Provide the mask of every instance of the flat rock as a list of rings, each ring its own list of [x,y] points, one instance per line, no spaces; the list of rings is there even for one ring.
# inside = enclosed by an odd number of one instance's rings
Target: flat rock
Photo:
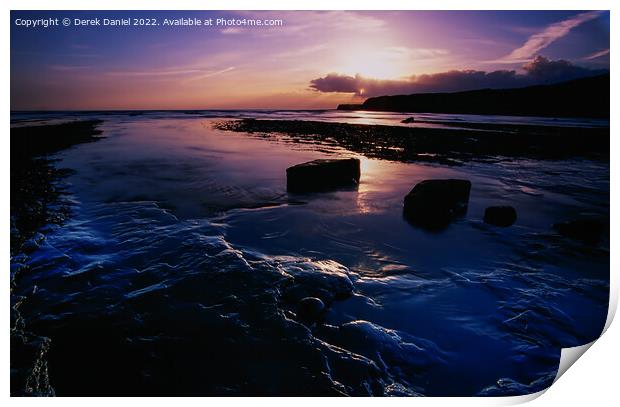
[[[484,222],[493,225],[502,227],[506,227],[510,226],[514,224],[517,218],[517,212],[515,208],[511,206],[492,206],[485,209]]]
[[[409,117],[402,120],[401,123],[407,124],[412,123],[416,122],[415,121],[415,119],[412,115],[412,117]]]
[[[355,158],[350,158],[346,159],[320,159],[296,165],[291,167],[286,170],[287,176],[287,191],[292,192],[314,192],[327,191],[345,187],[353,187],[359,185],[360,173],[360,160]]]
[[[406,196],[404,200],[404,217],[415,225],[430,229],[442,228],[448,225],[453,218],[465,214],[467,209],[471,187],[471,182],[467,180],[455,179],[440,179],[438,180],[425,180],[417,184]]]

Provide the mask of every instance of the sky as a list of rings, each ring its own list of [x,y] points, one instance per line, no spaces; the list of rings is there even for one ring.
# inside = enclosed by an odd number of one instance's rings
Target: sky
[[[235,11],[131,11],[115,12],[79,11],[12,11],[11,16],[11,110],[193,109],[330,109],[341,103],[359,103],[371,96],[425,92],[446,92],[486,88],[505,88],[557,82],[601,73],[609,70],[610,17],[607,11],[380,11],[356,12],[334,11],[253,12]],[[75,19],[156,18],[158,26],[75,26]],[[216,25],[217,18],[236,19],[283,20],[280,26],[233,26]],[[71,26],[26,27],[16,23],[41,18],[70,18]],[[185,18],[212,19],[213,26],[163,26],[165,19]]]

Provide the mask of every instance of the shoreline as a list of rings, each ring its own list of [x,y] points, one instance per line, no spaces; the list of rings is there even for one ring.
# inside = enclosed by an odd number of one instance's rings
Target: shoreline
[[[69,174],[69,170],[54,167],[54,160],[48,156],[77,144],[97,141],[101,132],[95,128],[103,122],[99,120],[86,120],[66,123],[33,126],[15,127],[10,129],[11,145],[10,186],[11,196],[10,202],[11,224],[11,254],[18,252],[27,240],[35,235],[37,231],[49,224],[60,224],[67,218],[69,209],[61,200],[64,190],[57,182]]]
[[[15,294],[14,290],[18,282],[21,272],[29,270],[23,259],[37,248],[40,239],[37,234],[42,233],[51,226],[63,224],[70,215],[70,204],[63,199],[65,192],[61,180],[70,174],[69,170],[55,167],[56,160],[49,156],[77,144],[98,141],[102,132],[96,128],[103,121],[93,120],[56,124],[11,128],[10,201],[11,309],[11,395],[50,396],[55,394],[50,384],[45,357],[50,347],[50,339],[29,330],[19,310],[24,298]]]

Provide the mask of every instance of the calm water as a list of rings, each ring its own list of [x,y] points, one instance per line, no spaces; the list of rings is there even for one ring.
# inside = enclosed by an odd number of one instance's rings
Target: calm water
[[[57,155],[59,166],[76,170],[67,180],[74,207],[69,223],[33,240],[30,254],[13,258],[13,271],[21,272],[15,294],[25,297],[18,309],[27,330],[50,340],[50,350],[41,356],[48,362],[50,383],[56,394],[360,394],[429,395],[524,394],[549,386],[557,370],[560,348],[583,344],[598,337],[607,315],[609,268],[609,241],[595,248],[558,236],[550,225],[588,213],[609,219],[609,163],[581,160],[559,161],[508,160],[492,164],[473,163],[457,167],[389,162],[362,157],[362,178],[358,189],[316,194],[287,195],[285,168],[316,158],[357,156],[347,151],[212,129],[215,119],[193,114],[155,112],[139,116],[105,115],[102,141],[76,146]],[[468,214],[440,233],[429,233],[407,223],[402,216],[402,198],[419,180],[450,177],[470,179],[473,185]],[[404,115],[333,112],[233,113],[235,117],[246,115],[385,124],[399,122]],[[295,321],[296,301],[307,295],[319,296],[329,304],[323,324],[307,327]],[[481,221],[486,206],[512,204],[520,216],[512,228],[495,228]],[[436,121],[531,122],[538,124],[552,119],[435,115]]]
[[[12,120],[25,122],[24,124],[35,122],[48,122],[56,120],[79,119],[84,117],[106,119],[125,120],[129,112],[134,119],[141,118],[147,119],[164,118],[186,118],[190,116],[204,118],[240,118],[310,120],[358,124],[368,124],[395,125],[409,127],[418,127],[451,128],[458,127],[458,123],[479,124],[499,124],[580,127],[609,127],[609,120],[605,119],[579,118],[558,118],[488,115],[425,113],[408,114],[385,112],[340,111],[334,110],[198,110],[194,111],[133,111],[71,112],[30,113],[26,112],[12,113]],[[415,122],[407,124],[400,123],[403,120],[414,115]]]

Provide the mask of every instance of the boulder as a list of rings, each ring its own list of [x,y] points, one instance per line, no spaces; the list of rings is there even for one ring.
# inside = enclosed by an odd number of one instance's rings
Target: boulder
[[[467,180],[455,179],[441,179],[439,180],[425,180],[417,184],[407,195],[404,200],[404,214],[405,218],[414,224],[425,228],[432,229],[441,228],[447,226],[454,217],[465,214],[468,204],[471,187],[471,182]]]
[[[306,321],[316,321],[321,315],[325,309],[323,301],[318,298],[314,297],[306,297],[301,300],[298,305],[297,310],[297,316],[299,320]]]
[[[484,222],[493,225],[502,227],[506,227],[510,226],[514,224],[517,218],[517,212],[514,207],[510,206],[492,206],[485,209]]]
[[[407,124],[412,123],[416,122],[415,121],[415,119],[412,115],[411,117],[406,118],[401,121],[401,123]]]
[[[358,186],[360,177],[360,159],[352,158],[346,159],[320,159],[296,165],[287,169],[287,190],[290,192],[315,192],[332,190],[336,188]]]
[[[591,244],[597,244],[601,239],[606,226],[602,221],[595,219],[579,219],[575,220],[557,223],[553,225],[554,229],[564,236]]]

